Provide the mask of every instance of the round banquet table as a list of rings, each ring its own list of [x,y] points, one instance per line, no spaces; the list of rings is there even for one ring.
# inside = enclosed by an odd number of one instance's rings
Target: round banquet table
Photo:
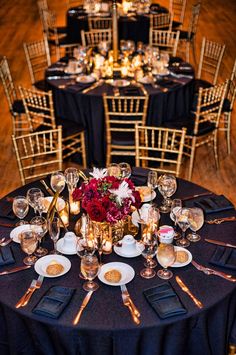
[[[78,83],[68,75],[68,77],[61,71],[56,71],[62,63],[60,62],[54,64],[46,74],[48,81],[49,89],[52,90],[56,117],[68,121],[68,126],[70,121],[75,122],[79,125],[84,127],[86,132],[87,160],[87,166],[94,166],[105,166],[106,149],[105,126],[103,103],[103,94],[114,95],[113,87],[105,81],[104,83],[91,90],[85,94],[83,91],[87,86],[82,83]],[[160,126],[172,121],[185,121],[190,115],[190,110],[192,105],[194,89],[194,74],[191,67],[188,63],[180,62],[188,68],[181,77],[166,76],[158,81],[158,87],[153,87],[153,85],[143,85],[149,96],[146,124],[150,126]],[[131,84],[128,88],[119,88],[120,95],[144,95],[143,89]],[[170,62],[181,61],[181,59],[172,57]],[[175,66],[175,70],[179,70]]]
[[[27,306],[16,310],[15,305],[37,275],[34,268],[0,277],[0,318],[1,322],[0,333],[0,354],[8,354],[83,355],[125,355],[214,355],[220,355],[227,354],[227,346],[236,313],[236,284],[216,276],[208,276],[195,269],[192,264],[179,268],[171,268],[175,276],[169,281],[187,310],[185,315],[171,317],[164,320],[157,315],[147,302],[143,294],[143,290],[164,283],[157,277],[148,280],[140,277],[139,272],[143,267],[143,260],[142,256],[134,258],[122,258],[114,253],[103,256],[103,262],[117,261],[124,262],[132,266],[135,271],[135,277],[127,286],[130,294],[141,314],[141,324],[137,326],[133,322],[127,308],[122,303],[120,287],[114,287],[103,284],[98,280],[100,287],[92,296],[77,326],[72,326],[72,322],[86,294],[82,287],[83,281],[78,277],[80,260],[76,255],[69,256],[72,266],[68,273],[60,277],[52,278],[45,278],[40,289],[36,291]],[[197,243],[192,243],[188,249],[192,253],[194,260],[203,265],[210,266],[209,261],[216,247],[204,241],[205,237],[216,239],[235,244],[235,222],[228,222],[220,225],[213,225],[205,224],[201,230],[202,239]],[[57,320],[52,319],[34,314],[32,310],[49,288],[54,285],[72,287],[76,290],[70,303]],[[201,187],[178,178],[178,188],[174,197],[183,197],[207,191]],[[201,309],[197,308],[187,294],[182,291],[174,279],[178,275],[185,282],[192,292],[205,306]],[[135,183],[141,185],[146,182],[147,170],[133,167],[132,178]],[[11,246],[15,256],[16,266],[21,265],[24,254],[20,249],[19,245],[13,242]],[[10,193],[8,197],[25,194],[28,188],[32,186],[39,186],[46,193],[39,181],[20,188]],[[10,207],[6,197],[0,200],[0,209],[1,215]],[[235,209],[224,213],[217,213],[207,217],[212,218],[235,215]],[[161,215],[160,224],[172,223],[168,215]],[[1,236],[7,236],[11,229],[4,227],[0,227]],[[52,243],[47,236],[45,245],[52,250]],[[6,218],[1,217],[1,223],[10,222]],[[227,272],[226,269],[214,266],[215,269]],[[156,202],[160,204],[160,197],[158,192]],[[230,274],[236,276],[236,271],[230,270]],[[194,201],[190,200],[185,205],[189,205]],[[27,216],[28,221],[32,216]],[[7,267],[1,267],[1,271]]]

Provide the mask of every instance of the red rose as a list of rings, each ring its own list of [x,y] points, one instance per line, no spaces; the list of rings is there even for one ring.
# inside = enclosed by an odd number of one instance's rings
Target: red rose
[[[78,201],[81,200],[82,196],[83,196],[83,192],[81,188],[78,188],[74,190],[72,194],[73,199],[74,201]]]
[[[133,191],[133,195],[135,199],[135,203],[132,204],[138,209],[139,208],[141,204],[141,200],[140,193],[137,191]]]
[[[87,212],[92,220],[99,222],[103,222],[106,217],[106,211],[104,207],[103,207],[99,201],[94,199],[94,200],[87,203],[87,207],[86,208]]]

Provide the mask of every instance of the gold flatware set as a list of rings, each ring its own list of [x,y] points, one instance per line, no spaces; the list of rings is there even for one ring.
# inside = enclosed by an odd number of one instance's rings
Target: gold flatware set
[[[224,222],[229,222],[236,221],[236,216],[233,216],[229,217],[224,217],[211,220],[206,221],[207,224],[220,224]]]
[[[87,305],[94,291],[89,291],[86,295],[82,303],[78,312],[73,321],[73,325],[77,325],[79,321],[83,311]]]
[[[38,279],[33,279],[29,287],[25,293],[17,303],[15,306],[16,308],[23,307],[27,305],[34,292],[41,287],[44,277],[45,276],[39,275]]]
[[[122,285],[120,286],[121,288],[123,304],[128,307],[129,310],[133,320],[136,325],[140,324],[140,313],[139,311],[133,302],[128,292],[126,285]]]
[[[196,298],[186,285],[180,278],[179,276],[176,276],[176,281],[183,291],[189,295],[189,296],[198,308],[203,308],[203,304]]]

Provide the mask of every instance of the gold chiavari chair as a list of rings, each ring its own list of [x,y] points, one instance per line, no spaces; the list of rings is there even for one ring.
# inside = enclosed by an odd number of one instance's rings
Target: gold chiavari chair
[[[183,150],[186,131],[186,128],[178,129],[171,129],[167,128],[157,127],[140,126],[136,125],[135,128],[136,166],[149,167],[161,173],[168,173],[173,174],[178,177],[180,173],[180,167],[181,169]]]
[[[169,12],[173,14],[173,22],[172,27],[174,28],[181,27],[184,21],[185,12],[186,6],[186,0],[170,0],[169,3]]]
[[[31,132],[39,131],[49,129],[56,129],[57,125],[62,125],[62,141],[63,159],[66,159],[70,157],[75,154],[80,154],[82,158],[82,163],[83,167],[86,167],[86,158],[85,139],[84,128],[75,123],[75,122],[64,119],[55,119],[54,109],[52,96],[52,92],[45,92],[32,90],[19,87],[19,88],[24,105],[26,114],[29,122]]]
[[[12,119],[12,131],[15,136],[24,132],[29,132],[29,128],[28,121],[25,116],[25,111],[24,106],[22,100],[18,99],[16,89],[13,82],[8,62],[6,57],[4,56],[0,63],[0,75],[8,104]]]
[[[89,17],[88,20],[89,31],[93,30],[110,29],[112,28],[112,18],[110,17]]]
[[[67,8],[69,9],[71,7],[78,6],[82,6],[84,4],[84,0],[66,0]]]
[[[160,30],[150,29],[149,38],[149,45],[154,47],[158,47],[160,50],[164,50],[173,56],[176,56],[178,45],[180,31],[175,32],[173,31],[166,31]]]
[[[200,3],[193,5],[192,8],[191,16],[188,28],[188,30],[181,30],[180,33],[180,38],[179,36],[180,43],[185,45],[186,57],[186,61],[189,62],[190,60],[190,45],[192,48],[194,60],[195,64],[196,62],[196,55],[195,44],[195,40],[197,29],[199,16],[201,7]]]
[[[37,3],[40,15],[41,17],[41,11],[45,10],[49,10],[47,0],[38,0]]]
[[[62,170],[62,130],[60,125],[57,129],[48,130],[40,132],[36,132],[23,135],[17,137],[13,135],[12,138],[22,185],[30,181],[47,175],[59,170]]]
[[[47,87],[45,79],[45,71],[47,67],[51,65],[50,55],[49,50],[48,44],[45,36],[43,40],[23,44],[24,50],[29,71],[32,84],[35,88],[45,91]]]
[[[112,33],[111,29],[105,29],[107,30],[102,29],[104,30],[95,30],[87,31],[81,30],[81,37],[82,45],[86,47],[86,46],[90,46],[92,47],[97,45],[102,41],[106,41],[110,43],[112,42]]]
[[[151,29],[162,30],[166,30],[171,31],[172,29],[172,25],[173,17],[171,13],[163,13],[159,14],[151,14],[150,17],[150,31]]]
[[[228,87],[226,98],[224,101],[222,110],[222,114],[220,118],[219,129],[219,131],[224,131],[226,135],[227,145],[227,150],[229,155],[231,151],[231,138],[230,140],[231,132],[231,117],[234,105],[236,94],[236,60],[235,60],[233,68],[229,82]]]
[[[109,96],[105,95],[103,98],[105,114],[106,130],[106,142],[107,146],[106,159],[106,166],[110,164],[112,156],[135,156],[135,124],[145,125],[148,102],[148,96]]]

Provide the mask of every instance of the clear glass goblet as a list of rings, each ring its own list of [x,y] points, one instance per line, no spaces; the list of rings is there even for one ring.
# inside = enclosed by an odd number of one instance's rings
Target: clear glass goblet
[[[162,243],[161,243],[158,248],[157,251],[157,259],[159,263],[163,268],[163,269],[157,271],[157,276],[162,279],[170,279],[173,275],[173,274],[170,270],[166,269],[170,266],[175,262],[176,256],[174,249],[174,247],[172,244]]]
[[[190,225],[189,227],[192,231],[192,233],[190,233],[187,235],[187,239],[192,242],[196,242],[200,240],[201,238],[201,236],[200,235],[196,233],[202,227],[204,223],[204,214],[202,209],[201,208],[193,207],[195,208],[191,208],[191,218],[189,218]]]
[[[151,187],[151,198],[153,195],[153,193],[156,188],[157,188],[158,184],[158,175],[156,171],[150,171],[148,174],[147,185],[150,189]]]
[[[40,257],[44,256],[48,254],[48,250],[40,245],[42,241],[42,239],[45,235],[47,233],[48,227],[47,221],[44,217],[38,216],[37,216],[32,219],[31,220],[30,222],[32,230],[36,233],[38,240],[38,247],[35,252],[34,254],[39,257]]]
[[[146,263],[147,267],[141,270],[140,273],[142,277],[147,279],[152,278],[156,275],[156,273],[150,265],[150,262],[155,255],[156,254],[157,246],[157,238],[150,234],[152,233],[146,232],[148,233],[142,235],[142,239],[136,244],[137,248],[141,251],[142,255],[146,260]]]
[[[113,163],[109,164],[107,168],[108,174],[109,176],[113,176],[119,178],[121,175],[121,171],[119,166],[120,165],[116,163]]]
[[[58,192],[56,191],[62,192],[65,187],[65,177],[63,173],[64,172],[58,171],[51,174],[51,176],[50,183],[52,188],[54,192]]]
[[[120,173],[120,177],[123,178],[129,178],[131,175],[131,169],[130,164],[129,164],[125,162],[121,162],[120,164],[119,162]]]
[[[160,217],[159,209],[155,206],[154,205],[150,205],[148,209],[147,224],[147,231],[149,231],[152,235],[152,237],[157,239],[157,233]],[[147,267],[154,268],[157,266],[157,262],[152,258],[147,261],[149,262],[144,262],[144,265]]]
[[[33,265],[37,261],[37,257],[33,255],[32,255],[35,251],[37,247],[38,242],[37,235],[34,231],[30,231],[28,230],[26,231],[22,231],[19,236],[21,248],[27,255],[28,256],[23,259],[24,264],[29,265]]]
[[[164,199],[162,204],[160,207],[160,211],[163,213],[169,213],[170,211],[171,202],[172,202],[170,198],[175,192],[177,188],[177,184],[175,176],[167,174],[163,174],[165,175],[161,175],[158,180],[158,189]]]
[[[15,196],[13,200],[13,204],[12,206],[14,214],[21,220],[15,224],[18,226],[29,223],[26,221],[24,221],[24,217],[28,214],[29,208],[29,203],[26,197],[24,196]]]
[[[177,224],[177,215],[179,211],[182,207],[182,201],[179,199],[174,199],[172,200],[170,216],[171,219],[174,223],[174,240],[181,238],[181,234],[176,230]]]
[[[188,247],[190,244],[189,239],[188,241],[185,237],[185,233],[188,228],[189,228],[190,224],[189,218],[190,220],[191,218],[191,210],[188,208],[180,208],[176,216],[178,225],[182,231],[182,235],[181,238],[176,241],[176,245],[179,246],[184,247]]]
[[[43,199],[44,195],[40,188],[32,188],[27,191],[27,195],[26,196],[30,206],[34,209],[34,213],[36,214],[38,209],[39,201],[40,199],[40,202],[42,197]]]
[[[65,176],[65,180],[67,184],[68,188],[69,191],[73,191],[76,187],[79,180],[79,173],[77,168],[71,167],[66,169],[64,174]]]
[[[99,271],[99,263],[98,258],[94,255],[86,255],[81,258],[81,272],[84,277],[88,280],[87,282],[83,284],[83,289],[87,291],[94,291],[98,289],[99,287],[99,285],[95,282],[93,281],[94,279],[97,275]]]
[[[48,221],[48,227],[50,238],[52,239],[54,246],[53,250],[52,250],[51,254],[58,254],[56,246],[56,244],[58,240],[60,232],[60,221],[58,217],[54,217],[53,219]]]
[[[92,256],[95,252],[95,243],[93,239],[86,237],[82,237],[84,238],[79,238],[77,239],[76,250],[77,254],[81,259],[85,256],[90,255]],[[84,279],[84,277],[80,271],[79,276],[80,278]]]

